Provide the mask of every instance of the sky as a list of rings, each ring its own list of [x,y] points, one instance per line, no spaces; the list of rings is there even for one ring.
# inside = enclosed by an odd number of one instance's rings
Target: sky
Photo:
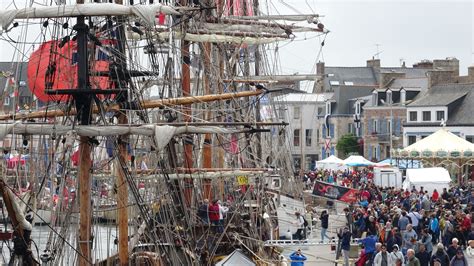
[[[447,57],[455,57],[460,60],[460,74],[467,74],[467,67],[474,64],[473,58],[474,46],[473,28],[474,22],[473,12],[474,8],[473,1],[447,0],[443,1],[413,0],[368,0],[364,1],[354,0],[271,0],[269,11],[282,14],[289,13],[308,14],[312,11],[324,16],[320,21],[331,31],[327,36],[322,52],[319,58],[320,40],[315,38],[304,41],[295,41],[290,44],[282,45],[279,49],[282,65],[282,71],[288,74],[297,72],[302,73],[314,73],[315,62],[319,60],[324,62],[328,66],[365,66],[366,60],[376,56],[378,50],[382,66],[400,66],[403,61],[409,66],[421,60],[443,59]]]
[[[301,14],[316,13],[322,15],[321,21],[330,31],[320,54],[321,40],[313,34],[303,34],[299,33],[294,41],[279,43],[280,69],[283,74],[302,73],[314,73],[316,61],[324,61],[327,66],[365,66],[366,60],[373,57],[380,58],[382,66],[400,66],[403,60],[409,66],[423,59],[443,59],[447,57],[457,57],[460,61],[461,74],[467,74],[467,67],[474,64],[473,58],[474,46],[473,31],[474,19],[473,15],[474,1],[466,0],[367,0],[363,1],[357,0],[259,0],[264,13],[277,14]],[[12,61],[11,53],[6,43],[2,41],[0,45],[0,61]],[[4,8],[12,2],[11,0],[0,0],[0,7]],[[274,53],[275,49],[268,52]]]

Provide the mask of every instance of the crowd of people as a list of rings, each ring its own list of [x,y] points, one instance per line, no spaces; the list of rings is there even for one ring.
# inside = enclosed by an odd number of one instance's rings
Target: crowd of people
[[[342,243],[342,250],[345,260],[345,265],[349,265],[348,254],[351,239],[358,239],[363,248],[359,257],[355,264],[359,266],[364,265],[443,265],[474,265],[474,240],[473,221],[471,216],[474,211],[474,191],[470,185],[457,185],[437,191],[428,191],[421,187],[405,189],[390,187],[382,188],[377,186],[372,182],[373,174],[368,168],[360,171],[322,171],[312,172],[305,175],[303,180],[309,189],[314,185],[315,179],[341,186],[349,187],[358,189],[358,201],[350,204],[344,211],[346,219],[346,229],[337,233]],[[323,242],[326,235],[327,227],[322,226],[321,238]],[[320,219],[322,223],[326,223],[322,213]]]

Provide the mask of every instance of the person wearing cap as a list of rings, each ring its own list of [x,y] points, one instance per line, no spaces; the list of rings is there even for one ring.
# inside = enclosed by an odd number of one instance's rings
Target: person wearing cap
[[[442,243],[438,243],[437,246],[435,253],[433,254],[431,258],[430,265],[435,265],[433,264],[437,261],[439,262],[441,266],[449,266],[449,258],[447,254],[444,249],[444,245]]]
[[[400,250],[399,246],[396,243],[392,248],[392,253],[391,251],[390,255],[392,259],[393,265],[399,266],[403,266],[404,264],[404,257],[401,251]]]
[[[307,260],[306,256],[302,254],[301,250],[299,248],[298,250],[292,253],[289,258],[290,258],[291,262],[291,266],[304,266],[304,261]]]
[[[340,231],[338,234],[339,239],[341,239],[341,248],[344,258],[344,266],[349,266],[349,254],[350,248],[351,234],[348,227],[346,227],[348,226],[344,227],[343,231]]]
[[[386,245],[382,244],[384,245],[381,245],[381,250],[375,256],[373,265],[376,266],[389,266],[394,265],[394,262],[392,261],[392,257],[387,251]]]
[[[467,260],[461,248],[456,251],[456,255],[452,258],[450,262],[450,266],[467,266],[469,265]]]

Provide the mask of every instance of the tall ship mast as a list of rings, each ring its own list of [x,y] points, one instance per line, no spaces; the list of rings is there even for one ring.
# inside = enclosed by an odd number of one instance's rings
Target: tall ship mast
[[[13,265],[212,265],[233,256],[261,265],[277,261],[280,253],[273,247],[264,245],[264,241],[278,238],[281,225],[278,212],[281,185],[292,182],[293,171],[285,141],[285,124],[273,110],[272,97],[282,93],[281,83],[294,81],[296,77],[276,78],[270,60],[278,60],[267,55],[267,50],[279,42],[290,41],[299,33],[321,35],[327,33],[317,14],[268,16],[260,12],[258,0],[150,1],[78,1],[29,2],[23,7],[10,5],[0,11],[0,28],[2,40],[16,46],[15,61],[26,63],[26,80],[35,100],[28,108],[18,108],[0,115],[0,139],[3,143],[5,157],[1,165],[0,193],[3,199],[5,243],[10,243],[11,252],[3,253],[4,259]],[[13,78],[20,76],[21,68],[3,75]]]

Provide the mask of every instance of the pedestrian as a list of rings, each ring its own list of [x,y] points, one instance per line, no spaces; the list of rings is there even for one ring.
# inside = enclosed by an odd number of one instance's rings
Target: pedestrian
[[[323,210],[321,214],[319,219],[321,220],[321,243],[324,243],[324,239],[326,236],[329,240],[330,238],[327,234],[328,225],[329,221],[329,215],[326,210]]]
[[[419,259],[415,257],[415,251],[412,249],[408,249],[407,252],[407,265],[410,266],[420,266],[420,263]]]
[[[466,259],[462,250],[463,249],[458,249],[455,256],[451,259],[450,264],[450,266],[467,266],[469,265],[467,259]]]
[[[304,219],[300,213],[299,212],[295,212],[296,220],[295,222],[297,229],[296,233],[295,233],[293,238],[300,240],[304,239]]]
[[[448,256],[444,249],[444,245],[442,243],[438,243],[437,246],[435,253],[432,255],[430,264],[433,265],[437,262],[441,265],[439,266],[449,266],[449,261],[450,261]]]
[[[209,201],[208,199],[204,199],[203,203],[199,206],[198,211],[198,216],[201,220],[203,224],[208,225],[209,223]]]
[[[404,264],[404,257],[397,244],[396,244],[392,246],[392,251],[390,254],[392,258],[392,262],[397,266],[403,266]]]
[[[469,240],[468,243],[468,247],[466,249],[466,256],[470,265],[474,265],[474,240]]]
[[[289,258],[290,258],[291,262],[291,266],[304,266],[304,261],[308,260],[307,259],[306,256],[303,255],[300,249],[298,249],[298,250],[292,253]]]
[[[376,266],[389,266],[394,265],[393,260],[392,262],[392,257],[387,251],[386,245],[382,244],[381,249],[375,256],[373,265]]]
[[[419,244],[418,251],[415,255],[418,259],[420,261],[420,265],[423,266],[429,266],[430,260],[430,256],[431,252],[428,252],[426,249],[424,244]]]
[[[220,229],[219,220],[219,209],[218,200],[216,199],[217,200],[213,200],[212,204],[209,205],[208,211],[209,215],[209,219],[213,227],[215,232],[220,233],[222,233]]]
[[[453,238],[452,240],[452,244],[448,247],[447,252],[448,255],[450,260],[456,256],[457,250],[461,249],[462,248],[458,245],[458,241],[459,242],[457,238]]]
[[[341,248],[344,258],[344,266],[349,266],[349,254],[350,250],[351,232],[350,233],[349,228],[346,226],[343,230],[338,233],[338,236],[341,240]]]

